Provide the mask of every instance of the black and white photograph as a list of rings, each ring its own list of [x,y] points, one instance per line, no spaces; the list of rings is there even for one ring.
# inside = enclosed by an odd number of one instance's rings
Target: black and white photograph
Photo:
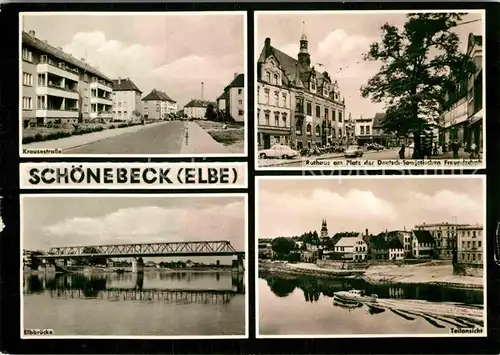
[[[404,177],[397,176],[328,178],[324,177],[258,177],[256,191],[257,220],[256,225],[258,272],[256,283],[257,315],[257,335],[262,338],[409,337],[436,337],[487,336],[486,314],[486,181],[485,176],[466,176]]]
[[[43,195],[21,195],[21,242],[23,271],[21,277],[21,338],[28,338],[174,338],[178,339],[207,338],[248,338],[247,323],[247,221],[247,197],[242,194],[139,195],[45,194]]]
[[[255,13],[255,58],[256,62],[255,87],[255,124],[256,166],[263,168],[349,168],[410,167],[415,168],[436,167],[455,168],[463,166],[484,168],[485,128],[483,122],[485,98],[484,64],[485,60],[483,41],[485,30],[484,10],[454,10],[435,12],[384,11],[289,11],[280,12],[260,11]]]
[[[246,12],[214,12],[74,12],[20,13],[20,125],[21,156],[34,156],[61,155],[73,157],[90,156],[160,156],[189,157],[246,156],[246,47]]]

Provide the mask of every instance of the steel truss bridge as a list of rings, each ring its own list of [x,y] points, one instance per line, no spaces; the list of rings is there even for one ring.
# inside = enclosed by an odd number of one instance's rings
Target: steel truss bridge
[[[57,298],[80,299],[95,299],[111,301],[131,301],[154,302],[161,302],[169,304],[227,304],[236,295],[240,292],[221,290],[148,290],[114,289],[109,289],[98,291],[94,298],[87,296],[83,289],[67,289],[65,290],[52,290],[48,291],[50,297]]]
[[[68,259],[86,257],[104,257],[125,258],[129,257],[182,256],[237,256],[239,260],[244,258],[246,252],[235,250],[229,241],[191,241],[189,242],[146,243],[136,244],[95,245],[78,246],[56,247],[50,248],[47,254],[37,256],[38,258],[51,259]]]

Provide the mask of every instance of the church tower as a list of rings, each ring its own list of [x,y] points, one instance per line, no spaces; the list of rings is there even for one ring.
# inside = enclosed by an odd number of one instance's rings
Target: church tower
[[[298,55],[298,61],[303,67],[308,68],[310,67],[310,63],[311,63],[310,59],[310,55],[308,52],[308,40],[303,28],[303,33],[300,40],[300,49]]]
[[[326,219],[323,219],[322,224],[321,232],[321,236],[322,238],[327,237],[328,237],[328,231]]]

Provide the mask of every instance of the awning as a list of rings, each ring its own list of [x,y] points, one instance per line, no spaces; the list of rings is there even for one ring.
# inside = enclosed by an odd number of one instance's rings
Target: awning
[[[483,109],[481,109],[468,119],[468,126],[470,126],[482,120],[483,118]]]

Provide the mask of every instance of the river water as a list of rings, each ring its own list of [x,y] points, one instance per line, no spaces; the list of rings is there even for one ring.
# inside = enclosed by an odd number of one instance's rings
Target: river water
[[[53,329],[54,335],[119,336],[210,336],[245,335],[245,288],[242,274],[227,272],[197,271],[182,272],[149,270],[142,275],[127,273],[120,274],[110,273],[95,275],[71,274],[46,274],[35,276],[24,276],[24,329]]]
[[[333,292],[354,289],[363,290],[368,294],[377,294],[379,298],[426,300],[436,304],[440,302],[457,303],[482,306],[483,302],[483,290],[470,290],[439,286],[407,284],[389,285],[372,285],[360,279],[342,279],[330,280],[301,276],[281,276],[260,272],[258,284],[259,296],[259,334],[264,336],[279,335],[326,335],[352,335],[423,334],[450,334],[451,325],[441,322],[436,322],[432,319],[419,317],[408,319],[389,310],[376,314],[371,312],[367,307],[353,308],[346,308],[333,301]]]

